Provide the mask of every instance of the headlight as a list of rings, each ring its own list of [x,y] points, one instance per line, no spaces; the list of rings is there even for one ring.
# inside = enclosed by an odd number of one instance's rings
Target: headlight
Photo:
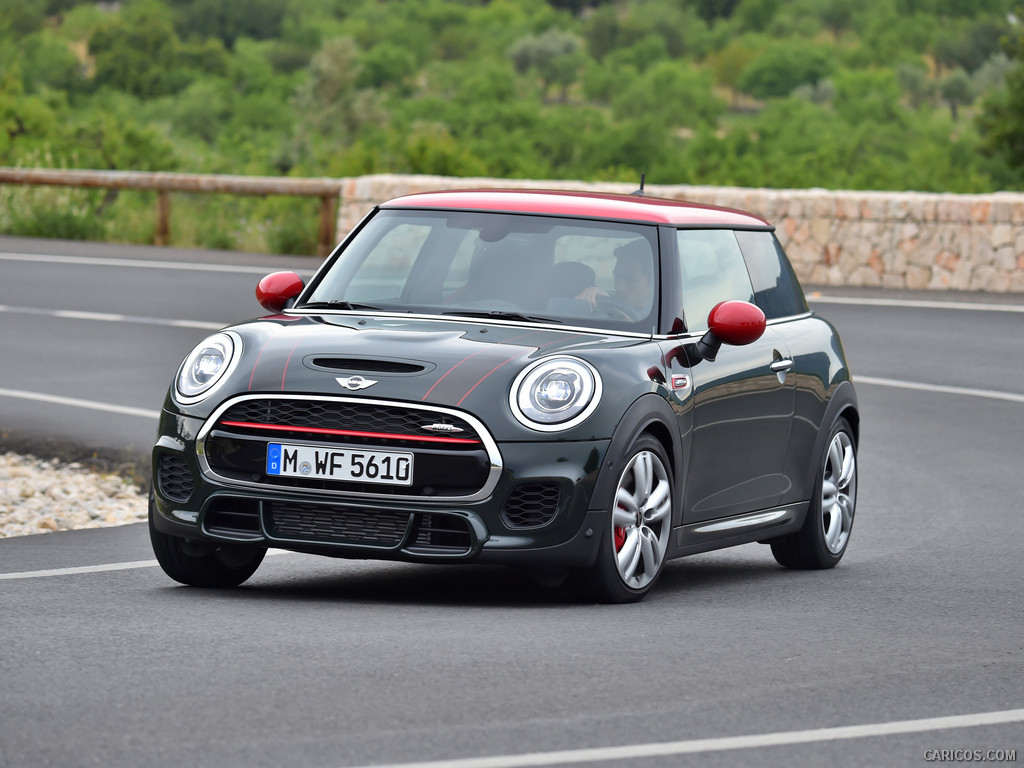
[[[601,380],[596,370],[587,363],[576,358],[550,358],[536,363],[523,370],[512,384],[509,401],[512,412],[519,421],[532,429],[540,431],[555,431],[567,429],[580,423],[590,415],[598,404],[601,394]]]
[[[237,354],[241,349],[241,340],[228,333],[218,333],[208,338],[194,348],[184,360],[176,378],[176,389],[180,400],[187,403],[196,402],[207,396],[233,366],[237,360]]]

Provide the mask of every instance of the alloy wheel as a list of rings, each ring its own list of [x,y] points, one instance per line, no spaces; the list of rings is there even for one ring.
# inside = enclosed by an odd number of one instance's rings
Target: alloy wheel
[[[850,436],[841,430],[833,437],[828,450],[822,477],[821,520],[826,547],[834,555],[841,553],[845,547],[852,528],[856,497],[856,459],[854,447]]]
[[[612,528],[617,571],[623,582],[632,589],[643,589],[658,575],[667,550],[671,523],[671,485],[666,468],[657,454],[643,449],[633,457],[619,479],[612,517]]]

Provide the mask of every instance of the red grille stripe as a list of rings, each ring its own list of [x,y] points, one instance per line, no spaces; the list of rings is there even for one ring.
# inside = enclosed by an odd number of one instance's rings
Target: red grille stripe
[[[279,425],[230,421],[222,421],[218,423],[223,426],[309,433],[345,436],[370,437],[380,439],[403,440],[452,444],[477,444],[481,441],[475,439],[438,436],[404,435],[363,431],[308,427],[295,427],[284,425]]]

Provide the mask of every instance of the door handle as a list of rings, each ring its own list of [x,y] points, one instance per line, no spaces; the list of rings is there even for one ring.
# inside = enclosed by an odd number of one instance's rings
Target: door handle
[[[774,362],[770,365],[770,369],[774,372],[779,373],[791,369],[794,365],[794,361],[790,359],[782,359]]]

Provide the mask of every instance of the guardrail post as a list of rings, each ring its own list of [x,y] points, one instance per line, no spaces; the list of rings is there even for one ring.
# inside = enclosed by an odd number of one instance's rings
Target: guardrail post
[[[157,217],[156,228],[154,238],[155,245],[160,246],[166,246],[169,242],[170,195],[167,190],[159,190],[157,196]]]
[[[318,256],[325,257],[330,253],[335,244],[335,231],[334,196],[325,196],[321,196],[320,219],[318,237]]]

